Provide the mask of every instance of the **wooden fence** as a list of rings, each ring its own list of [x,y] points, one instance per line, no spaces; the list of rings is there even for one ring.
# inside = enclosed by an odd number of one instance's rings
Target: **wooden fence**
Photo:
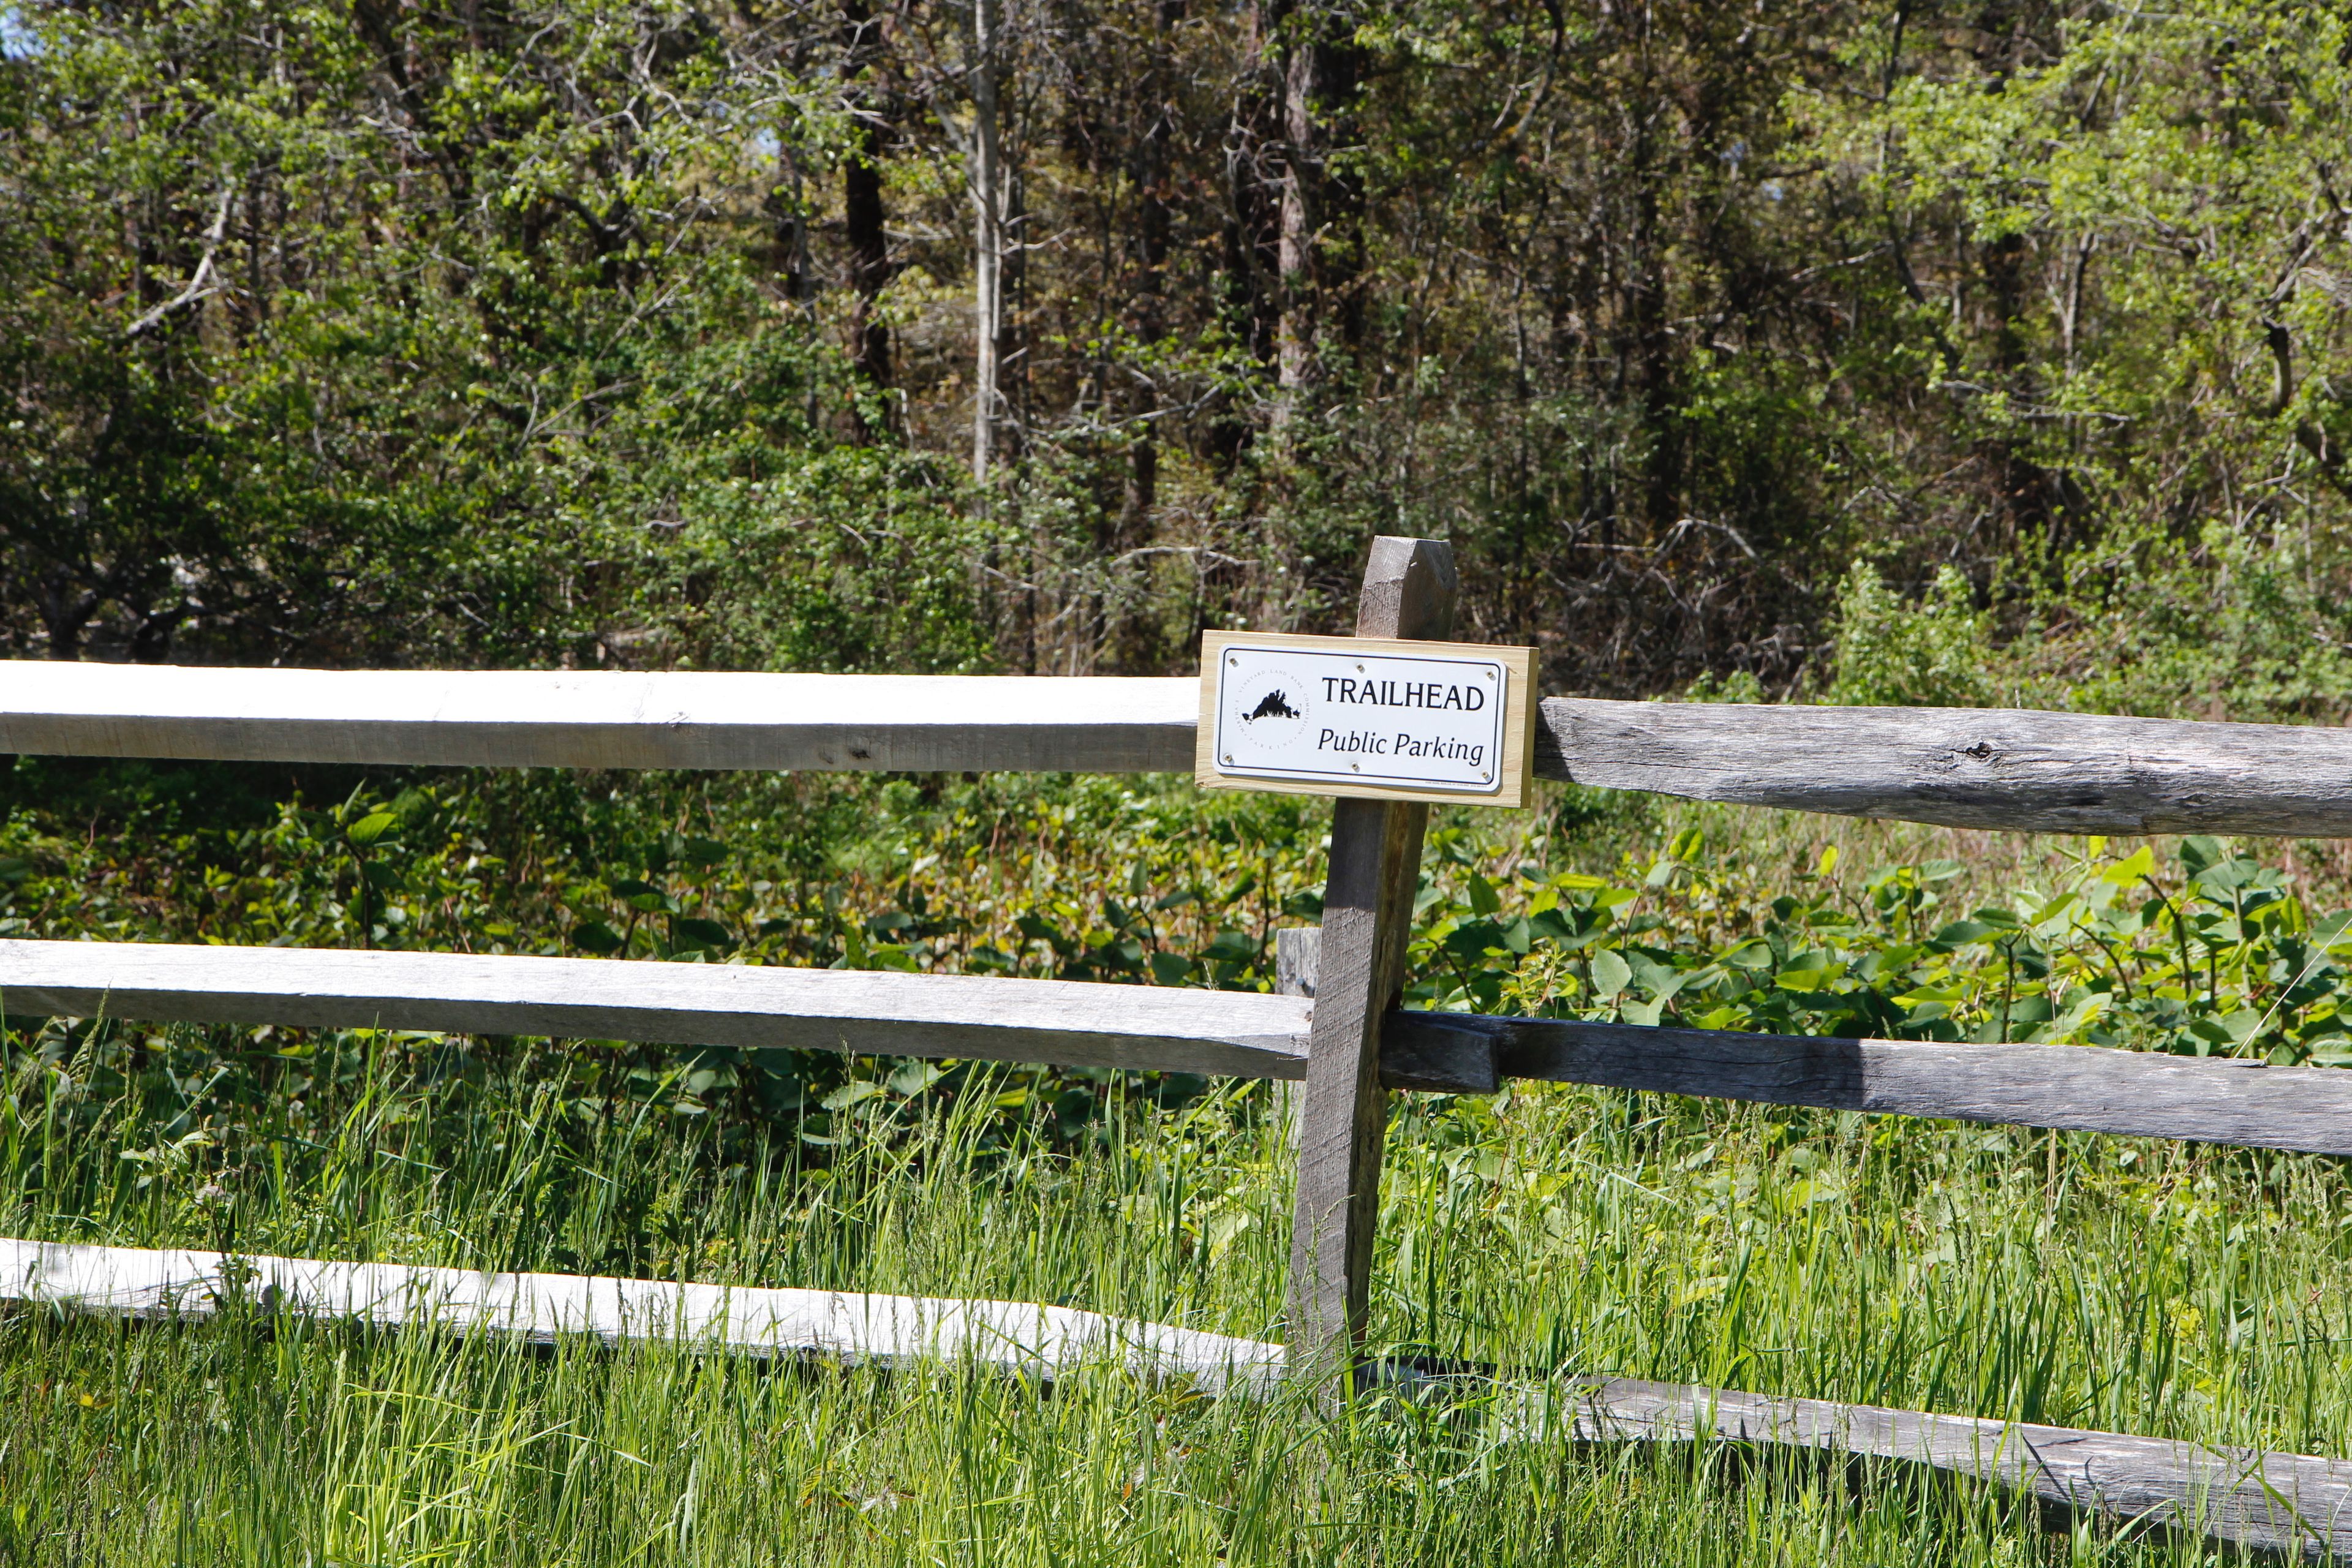
[[[1788,1104],[2352,1154],[2352,1073],[2084,1047],[1841,1039],[1413,1012],[1395,1008],[1427,808],[1391,801],[1339,800],[1320,939],[1286,932],[1285,994],[1262,994],[981,977],[454,954],[0,940],[0,1012],[170,1021],[401,1028],[996,1059],[1302,1079],[1288,1357],[1293,1373],[1328,1379],[1351,1366],[1363,1327],[1388,1090],[1491,1091],[1515,1077]],[[973,677],[257,670],[0,662],[0,753],[507,767],[1126,772],[1189,770],[1199,705],[1194,680]],[[1706,800],[1985,828],[2110,835],[2173,831],[2352,837],[2352,732],[2000,710],[1653,704],[1555,699],[1543,702],[1536,768],[1545,777]],[[2132,1486],[2052,1481],[2074,1504],[2146,1513],[2276,1549],[2352,1557],[2352,1468],[2295,1456],[2146,1458],[2185,1446],[2075,1432],[2083,1478],[2124,1467]],[[1706,1428],[1703,1409],[1806,1410],[1786,1440],[1822,1446],[1831,1429],[1943,1433],[1909,1458],[1947,1464],[1957,1417],[1926,1415],[1611,1383],[1592,1385],[1578,1430],[1670,1436]],[[1368,568],[1358,635],[1441,639],[1451,627],[1454,574],[1443,543],[1381,539]],[[1745,1415],[1727,1435],[1775,1437]]]

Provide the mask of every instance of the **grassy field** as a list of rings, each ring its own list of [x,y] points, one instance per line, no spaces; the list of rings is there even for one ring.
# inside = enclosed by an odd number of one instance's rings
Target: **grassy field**
[[[2200,1546],[2047,1529],[2032,1508],[1907,1468],[1653,1447],[1574,1449],[1513,1441],[1477,1408],[1373,1396],[1332,1423],[1301,1402],[1213,1402],[1100,1370],[1045,1390],[988,1373],[757,1364],[660,1348],[555,1347],[252,1318],[144,1328],[15,1310],[0,1321],[0,1563],[2187,1563]],[[1524,1373],[1602,1372],[2315,1452],[2352,1454],[2352,1207],[2334,1161],[1784,1110],[1542,1086],[1496,1098],[1401,1101],[1389,1148],[1375,1338]],[[210,1110],[226,1049],[218,1032],[113,1030],[19,1043],[0,1110],[0,1215],[14,1237],[1059,1302],[1232,1333],[1276,1337],[1287,1243],[1286,1162],[1264,1087],[1096,1080],[1083,1119],[1057,1113],[1052,1082],[992,1069],[865,1070],[823,1121],[736,1115],[721,1095],[628,1091],[677,1068],[614,1051],[601,1076],[549,1072],[550,1046],[346,1035],[268,1042],[268,1079],[234,1127]],[[1779,864],[1950,850],[1952,837],[1755,820],[1759,853]],[[1995,890],[2064,869],[2028,845],[2006,859],[1969,855],[1962,881]],[[1626,830],[1675,835],[1697,817]]]
[[[1105,1372],[1045,1392],[992,1375],[761,1366],[656,1349],[526,1351],[502,1342],[277,1321],[139,1328],[20,1310],[0,1324],[0,1553],[20,1563],[1479,1563],[2180,1561],[2195,1553],[2050,1536],[1990,1493],[1903,1470],[1638,1450],[1571,1452],[1489,1440],[1476,1413],[1374,1401],[1333,1427],[1294,1407],[1193,1399]],[[1759,1110],[1553,1089],[1408,1110],[1392,1143],[1377,1334],[1531,1373],[1582,1368],[2323,1452],[2347,1451],[2352,1363],[2344,1345],[2347,1205],[2329,1163]],[[173,1241],[303,1255],[564,1268],[1065,1302],[1248,1335],[1274,1330],[1285,1242],[1284,1184],[1261,1089],[1222,1089],[1175,1110],[1126,1104],[1074,1150],[939,1105],[814,1162],[691,1118],[616,1120],[583,1142],[494,1069],[465,1075],[377,1051],[305,1142],[192,1194],[123,1156],[150,1129],[58,1147],[32,1116],[9,1129],[16,1233],[144,1246]]]

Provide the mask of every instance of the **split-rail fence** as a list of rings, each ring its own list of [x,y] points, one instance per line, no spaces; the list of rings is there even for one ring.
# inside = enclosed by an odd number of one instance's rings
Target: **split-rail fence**
[[[1428,807],[1412,803],[1337,800],[1320,932],[1281,932],[1283,983],[1273,994],[982,977],[414,952],[0,940],[0,1014],[595,1038],[1003,1060],[1301,1079],[1288,1349],[1202,1336],[1171,1364],[1206,1373],[1217,1351],[1345,1387],[1364,1327],[1383,1131],[1391,1091],[1490,1092],[1518,1078],[1776,1103],[2352,1155],[2352,1072],[2069,1047],[1826,1038],[1402,1010],[1395,1006]],[[0,662],[0,753],[490,767],[1178,773],[1192,766],[1199,701],[1194,679],[690,673],[331,671]],[[1535,767],[1540,777],[1696,799],[1980,828],[2118,835],[2177,832],[2352,837],[2352,731],[2010,710],[1660,704],[1555,698],[1541,702]],[[2352,1559],[2352,1462],[1598,1377],[1580,1384],[1569,1429],[1581,1438],[1720,1436],[1907,1458],[2026,1489],[2051,1501],[2305,1556]],[[1452,629],[1455,573],[1442,542],[1377,540],[1360,603],[1357,636],[1443,640]],[[41,1296],[39,1275],[85,1281],[84,1299],[153,1304],[182,1255],[0,1242],[0,1295]],[[499,1287],[440,1286],[437,1299],[532,1303],[562,1296],[549,1276],[493,1276]],[[261,1259],[349,1307],[355,1266]],[[889,1322],[940,1320],[895,1298],[884,1317],[838,1342],[890,1341]],[[1108,1319],[1047,1324],[1056,1344],[1094,1344]],[[1060,1311],[966,1302],[948,1316]],[[781,1319],[822,1311],[795,1300],[764,1308]]]

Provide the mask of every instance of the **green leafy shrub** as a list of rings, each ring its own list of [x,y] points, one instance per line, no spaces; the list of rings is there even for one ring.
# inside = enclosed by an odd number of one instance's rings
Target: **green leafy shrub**
[[[2273,868],[2202,836],[2181,841],[2174,868],[2160,868],[2150,845],[2113,855],[2104,838],[2084,839],[2064,886],[2051,893],[2021,889],[2008,906],[1949,909],[1939,891],[1963,870],[1952,860],[1885,866],[1855,879],[1841,877],[1834,847],[1786,892],[1758,886],[1751,873],[1712,865],[1695,829],[1620,879],[1528,864],[1497,884],[1472,868],[1423,888],[1411,996],[1422,1006],[1797,1034],[1969,1041],[2029,1041],[2261,1058],[2274,1063],[2352,1063],[2352,910],[2316,915]],[[1467,867],[1461,837],[1446,830],[1434,837],[1439,858]]]
[[[1983,707],[1994,701],[1994,687],[1987,669],[1986,624],[1973,607],[1969,584],[1951,565],[1940,566],[1931,586],[1917,604],[1906,604],[1887,587],[1874,564],[1858,560],[1837,590],[1834,672],[1827,700],[1839,705]]]

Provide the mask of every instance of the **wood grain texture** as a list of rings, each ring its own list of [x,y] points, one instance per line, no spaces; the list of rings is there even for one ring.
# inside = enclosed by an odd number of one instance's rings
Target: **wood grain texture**
[[[1276,989],[1277,994],[1311,999],[1315,994],[1322,934],[1319,927],[1282,928],[1276,931]]]
[[[230,1307],[402,1327],[498,1332],[542,1342],[583,1334],[611,1342],[652,1342],[759,1356],[794,1355],[890,1365],[929,1361],[967,1361],[1045,1378],[1086,1365],[1118,1364],[1151,1377],[1181,1376],[1212,1394],[1270,1390],[1281,1373],[1284,1352],[1279,1345],[1050,1306],[532,1273],[516,1273],[240,1256],[198,1251],[139,1249],[0,1239],[0,1300],[44,1303],[62,1310],[146,1318],[205,1319]]]
[[[1490,1093],[1500,1079],[1525,1078],[1827,1109],[2155,1137],[2352,1155],[2352,1071],[2331,1068],[2291,1068],[2089,1047],[1885,1041],[1399,1011],[1390,1016],[1383,1033],[1383,1077],[1392,1087]]]
[[[1321,931],[1318,926],[1277,929],[1276,936],[1276,994],[1309,1000],[1314,997],[1319,958]],[[1274,1085],[1275,1105],[1291,1153],[1295,1159],[1298,1141],[1303,1103],[1303,1086],[1296,1080],[1277,1080]]]
[[[1182,771],[1192,764],[1195,682],[1183,679],[778,675],[715,673],[320,671],[0,661],[0,753],[406,764],[860,771]]]
[[[1475,1016],[1396,1009],[1384,1021],[1381,1038],[1381,1078],[1389,1089],[1431,1092],[1485,1094],[1497,1092],[1502,1081],[1497,1067],[1498,1025],[1517,1021]]]
[[[1310,1005],[1304,998],[1104,984],[772,967],[436,953],[0,940],[0,1014],[325,1027],[365,1027],[803,1049],[1147,1068],[1255,1077],[1302,1077]]]
[[[1381,1020],[1399,991],[1428,807],[1418,803],[1344,798],[1335,803],[1306,1077],[1298,1121],[1298,1160],[1289,1288],[1289,1337],[1295,1373],[1319,1381],[1350,1371],[1366,1321],[1387,1109],[1380,1069]],[[1368,561],[1357,629],[1361,637],[1441,640],[1451,631],[1457,585],[1450,548],[1439,541],[1377,538]]]
[[[1736,804],[1971,827],[2074,834],[2231,833],[2287,837],[2352,837],[2352,733],[2334,728],[2184,721],[2019,710],[1650,703],[1555,698],[1543,702],[1536,766],[1539,777]]]
[[[1908,1461],[2031,1492],[2048,1502],[2123,1521],[2140,1521],[2303,1560],[2352,1561],[2352,1463],[2293,1454],[2218,1448],[2158,1438],[1622,1379],[1594,1379],[1562,1398],[1540,1401],[1528,1432],[1585,1441],[1705,1440],[1790,1446]]]
[[[1362,637],[1346,638],[1211,631],[1202,634],[1192,773],[1197,786],[1341,797],[1470,804],[1509,809],[1526,808],[1532,801],[1530,762],[1537,742],[1540,705],[1537,648]],[[1498,784],[1492,792],[1415,788],[1330,779],[1297,780],[1225,776],[1215,767],[1217,681],[1212,667],[1225,649],[1236,644],[1253,647],[1293,646],[1317,652],[1359,647],[1370,654],[1490,658],[1506,666],[1508,711],[1503,727]]]
[[[1181,771],[1194,762],[1200,691],[1192,679],[566,672],[316,671],[0,661],[0,753],[410,764],[917,771]],[[1538,776],[1724,802],[1966,826],[2070,833],[2229,832],[2290,837],[2352,837],[2352,733],[2315,727],[2207,723],[2025,711],[1636,703],[1556,698],[1542,703],[1533,757]]]

